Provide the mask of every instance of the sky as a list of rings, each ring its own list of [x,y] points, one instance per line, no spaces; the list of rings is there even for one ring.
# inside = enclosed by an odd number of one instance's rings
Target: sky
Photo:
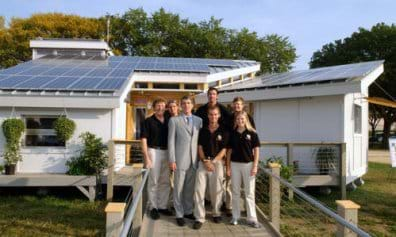
[[[357,31],[359,27],[370,28],[377,23],[382,22],[389,24],[396,23],[396,1],[391,0],[268,0],[149,0],[10,0],[0,0],[0,15],[5,16],[7,21],[14,17],[28,17],[34,13],[58,12],[75,14],[83,16],[96,17],[108,14],[122,14],[130,8],[142,7],[146,12],[151,13],[162,7],[166,10],[178,14],[183,18],[187,18],[193,22],[207,20],[212,16],[223,21],[223,26],[237,30],[245,27],[252,31],[256,31],[259,36],[275,33],[289,38],[290,42],[295,46],[298,57],[293,66],[294,70],[307,69],[313,53],[318,50],[325,44],[350,36],[353,32]]]

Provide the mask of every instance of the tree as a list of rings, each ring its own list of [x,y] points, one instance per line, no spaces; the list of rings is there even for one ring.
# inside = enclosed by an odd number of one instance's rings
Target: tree
[[[337,40],[332,43],[324,45],[321,50],[315,52],[312,57],[310,63],[311,68],[366,61],[377,60],[385,60],[384,67],[384,72],[375,83],[370,86],[369,90],[370,96],[381,97],[393,100],[396,96],[396,25],[387,25],[384,23],[378,23],[370,29],[359,28],[357,32],[354,32],[351,36],[341,40]],[[384,149],[388,146],[388,141],[392,124],[396,121],[396,109],[381,106],[377,107],[381,117],[384,119],[384,128],[383,133],[384,135],[383,144]]]

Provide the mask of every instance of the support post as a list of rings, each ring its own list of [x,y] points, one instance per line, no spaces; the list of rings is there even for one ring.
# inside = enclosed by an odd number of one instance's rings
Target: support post
[[[270,177],[269,183],[270,201],[270,220],[275,229],[278,231],[280,230],[280,205],[281,197],[280,188],[280,184],[279,180],[271,176]],[[271,163],[270,162],[269,167],[271,170],[272,174],[279,177],[280,175],[280,165],[276,163]]]
[[[341,194],[341,200],[346,200],[346,160],[346,143],[342,143],[340,146],[340,152],[339,171],[339,175]]]
[[[123,220],[126,203],[115,203],[111,202],[109,203],[108,203],[105,209],[106,215],[106,237],[118,237],[120,234],[122,230],[123,226]]]
[[[143,201],[144,193],[142,193],[142,197],[138,202],[134,217],[133,218],[132,233],[139,233],[143,220]],[[132,185],[133,185],[133,191],[134,197],[142,184],[143,173],[142,172],[143,164],[134,164],[133,166],[134,172],[132,172],[139,175],[135,175],[134,181]],[[145,190],[142,191],[145,192]]]
[[[293,167],[293,171],[294,171],[293,160],[293,143],[288,143],[287,146],[287,164],[288,166],[292,166]],[[288,198],[289,200],[293,200],[294,198],[294,193],[292,189],[288,189]]]
[[[349,200],[338,200],[336,201],[337,207],[337,211],[339,215],[349,222],[357,226],[358,224],[358,209],[360,209],[360,206],[353,202]],[[339,237],[357,237],[357,234],[352,231],[344,226],[340,224],[337,224],[337,232],[336,236]]]
[[[108,151],[109,157],[108,164],[107,183],[107,200],[110,201],[113,199],[113,187],[114,169],[114,151],[115,153],[114,145],[115,147],[114,141],[109,141],[108,146]]]

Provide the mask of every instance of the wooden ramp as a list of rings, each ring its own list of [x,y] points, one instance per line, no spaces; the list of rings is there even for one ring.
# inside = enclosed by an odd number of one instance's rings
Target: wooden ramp
[[[263,237],[280,236],[271,230],[268,224],[264,219],[259,222],[264,226],[258,229],[247,226],[245,218],[241,219],[238,225],[234,226],[229,224],[231,217],[223,216],[223,220],[222,223],[213,223],[210,213],[207,213],[207,219],[200,230],[196,230],[192,228],[193,224],[193,220],[185,219],[187,224],[183,227],[179,227],[176,223],[175,216],[167,216],[161,215],[160,219],[155,221],[151,219],[147,212],[144,216],[139,237],[186,237],[184,236],[193,237],[210,237],[214,236],[219,237],[230,237],[234,236],[243,237]]]

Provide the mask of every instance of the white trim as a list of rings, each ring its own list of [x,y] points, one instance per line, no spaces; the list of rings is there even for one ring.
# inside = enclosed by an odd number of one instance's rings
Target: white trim
[[[207,81],[207,74],[191,73],[170,73],[148,72],[134,72],[132,78],[133,78],[135,82],[151,82],[166,83],[164,82],[171,83],[206,83]]]
[[[38,48],[47,49],[45,48],[54,49],[91,49],[108,50],[110,49],[106,42],[104,41],[96,40],[98,41],[84,40],[34,40],[30,40],[30,48]]]
[[[246,67],[239,68],[234,70],[229,70],[208,75],[207,78],[207,83],[213,82],[232,77],[240,75],[244,75],[250,73],[254,73],[260,70],[260,64],[257,64],[257,65]]]
[[[384,72],[384,66],[382,63],[380,66],[363,78],[362,77],[361,84],[361,93],[366,94],[363,92],[367,91],[369,86]],[[368,97],[368,94],[367,95]]]

